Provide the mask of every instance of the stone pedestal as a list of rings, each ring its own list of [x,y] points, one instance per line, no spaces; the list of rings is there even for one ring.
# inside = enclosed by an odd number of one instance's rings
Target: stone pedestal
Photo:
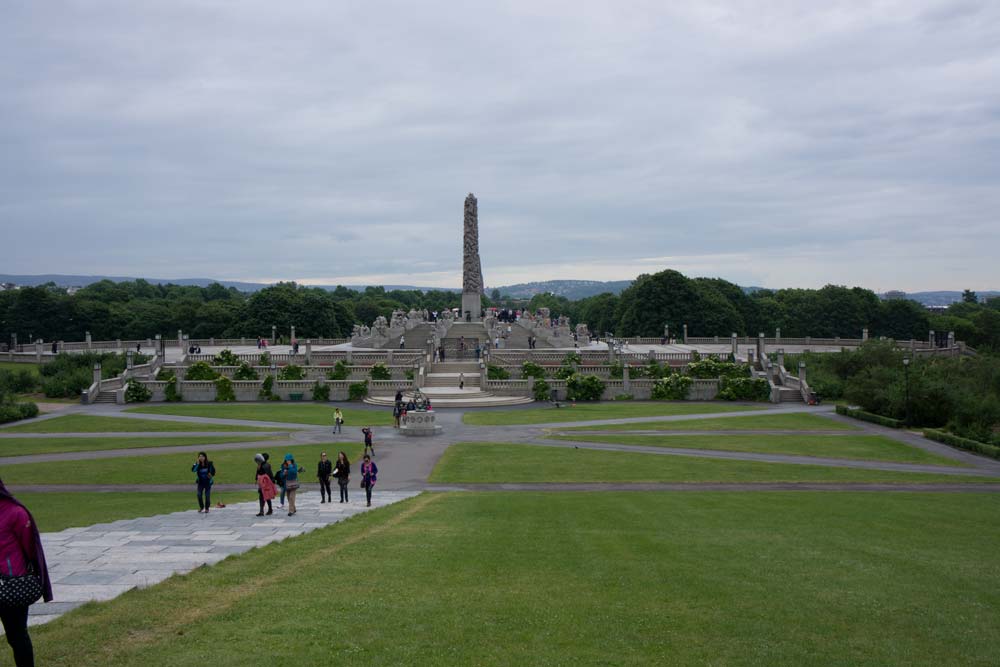
[[[434,411],[409,411],[406,415],[402,416],[400,422],[400,433],[405,436],[414,437],[423,437],[432,436],[442,433],[442,428],[435,423],[436,419],[436,415]]]
[[[482,308],[481,296],[477,293],[473,293],[463,292],[462,297],[461,315],[460,320],[465,322],[466,312],[470,314],[471,321],[480,321],[480,315]]]

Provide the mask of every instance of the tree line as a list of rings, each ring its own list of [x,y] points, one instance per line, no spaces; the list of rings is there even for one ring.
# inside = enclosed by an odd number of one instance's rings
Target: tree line
[[[666,324],[678,338],[685,323],[691,336],[773,334],[779,327],[784,337],[859,337],[865,327],[873,337],[926,340],[929,330],[955,332],[956,338],[979,348],[1000,349],[1000,297],[980,305],[972,292],[942,313],[931,313],[918,303],[907,300],[881,300],[872,290],[831,285],[818,289],[758,290],[749,294],[736,284],[717,278],[690,278],[674,270],[642,275],[619,295],[607,293],[573,301],[552,295],[537,295],[529,301],[518,301],[495,294],[483,297],[483,306],[550,308],[553,315],[567,315],[573,323],[586,322],[594,334],[661,337]],[[178,328],[196,338],[270,336],[272,324],[285,336],[293,324],[299,337],[348,337],[355,323],[371,324],[378,315],[389,317],[393,310],[426,309],[431,312],[460,307],[460,293],[448,291],[390,290],[375,286],[359,291],[340,286],[333,290],[282,283],[249,294],[215,284],[204,287],[153,284],[140,280],[129,282],[100,281],[71,294],[51,284],[0,293],[0,340],[7,343],[14,332],[23,343],[32,337],[47,340],[82,340],[88,330],[95,340],[136,339],[175,335]]]

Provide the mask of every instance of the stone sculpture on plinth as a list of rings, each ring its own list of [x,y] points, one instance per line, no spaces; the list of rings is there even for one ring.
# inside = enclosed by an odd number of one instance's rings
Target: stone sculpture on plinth
[[[481,312],[481,296],[483,292],[483,282],[478,242],[478,204],[476,198],[471,192],[465,200],[464,209],[463,262],[463,286],[461,319],[465,319],[467,315],[472,321],[479,321]]]

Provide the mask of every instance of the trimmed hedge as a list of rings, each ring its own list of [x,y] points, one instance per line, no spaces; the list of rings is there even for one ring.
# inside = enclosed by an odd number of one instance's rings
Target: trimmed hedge
[[[216,394],[215,401],[222,402],[235,401],[236,399],[235,393],[233,387],[232,379],[223,376],[216,379],[214,382],[216,389]]]
[[[601,379],[593,375],[583,375],[575,372],[567,381],[567,400],[592,401],[599,401],[603,395],[604,389],[604,384]]]
[[[330,386],[326,384],[321,384],[318,380],[314,385],[312,391],[312,401],[324,402],[329,401],[330,393]]]
[[[152,398],[152,391],[142,384],[135,381],[129,382],[129,383],[124,395],[126,403],[147,402]]]
[[[986,456],[996,459],[1000,459],[1000,447],[958,436],[952,434],[947,432],[935,429],[923,429],[923,435],[930,439],[956,448],[961,449]]]
[[[550,386],[546,380],[542,379],[536,379],[533,386],[533,399],[536,401],[548,401],[550,398]]]
[[[690,389],[693,383],[693,379],[687,376],[678,374],[671,374],[664,378],[658,379],[652,388],[651,399],[656,400],[683,400],[687,399]]]
[[[353,383],[348,386],[348,396],[350,401],[359,401],[364,399],[368,393],[368,385],[367,381],[360,381],[362,382]]]
[[[839,405],[835,409],[837,414],[884,426],[891,428],[901,428],[904,421],[879,415],[861,410]]]
[[[37,405],[32,402],[22,402],[20,403],[6,403],[0,404],[0,423],[6,423],[36,417],[39,413]]]
[[[487,367],[487,377],[491,380],[505,380],[510,379],[510,373],[504,368],[500,366],[490,364]]]
[[[391,380],[391,372],[385,364],[380,362],[377,362],[371,367],[370,376],[372,380],[381,381]]]

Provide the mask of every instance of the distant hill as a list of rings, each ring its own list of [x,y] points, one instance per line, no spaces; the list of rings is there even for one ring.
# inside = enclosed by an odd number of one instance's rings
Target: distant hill
[[[608,292],[615,294],[619,293],[632,284],[632,280],[620,281],[556,280],[525,283],[499,287],[488,287],[485,292],[490,295],[495,288],[503,295],[508,295],[514,298],[529,298],[537,294],[551,293],[572,300],[576,300]]]
[[[916,301],[925,306],[943,307],[962,300],[963,291],[928,291],[922,292],[905,293],[903,298]],[[974,290],[979,298],[991,298],[1000,296],[1000,291],[984,290],[980,291]],[[886,294],[879,294],[880,298],[886,298]]]
[[[22,286],[36,286],[51,282],[60,287],[83,287],[104,280],[115,282],[126,282],[140,280],[135,277],[67,275],[59,274],[25,275],[0,274],[0,283],[7,282]],[[155,278],[142,278],[152,284],[168,284],[205,287],[216,282],[227,288],[232,287],[245,292],[255,292],[274,283],[258,283],[202,278],[175,278],[171,279]],[[385,290],[417,290],[426,291],[434,289],[445,291],[460,291],[460,288],[432,288],[407,285],[384,285]],[[349,289],[364,290],[366,285],[346,285]],[[330,290],[336,289],[337,285],[316,285],[319,287]]]

